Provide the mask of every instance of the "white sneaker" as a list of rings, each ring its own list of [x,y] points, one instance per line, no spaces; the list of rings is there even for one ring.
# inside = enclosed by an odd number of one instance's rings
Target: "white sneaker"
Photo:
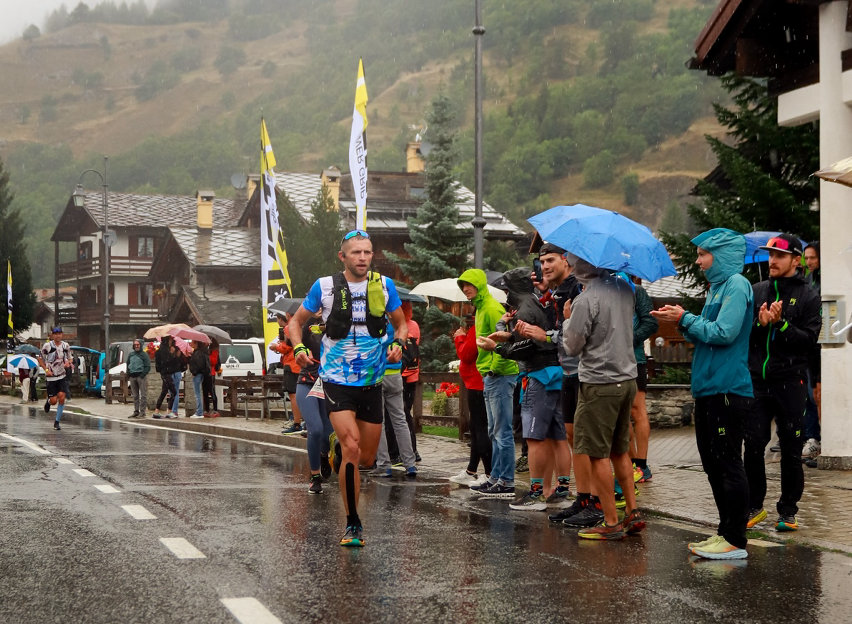
[[[467,470],[462,470],[460,473],[449,478],[449,481],[463,486],[469,487],[478,483],[479,483],[479,479],[477,475],[472,475],[467,472]]]
[[[811,458],[815,457],[819,455],[821,451],[821,442],[813,438],[809,438],[805,444],[802,450],[802,457]]]
[[[202,415],[198,415],[194,414],[190,416],[190,418],[195,419],[202,419],[205,417]]]
[[[471,484],[472,485],[468,487],[472,487],[474,485],[481,485],[485,483],[489,482],[489,476],[483,473],[478,475],[478,477],[475,483]]]

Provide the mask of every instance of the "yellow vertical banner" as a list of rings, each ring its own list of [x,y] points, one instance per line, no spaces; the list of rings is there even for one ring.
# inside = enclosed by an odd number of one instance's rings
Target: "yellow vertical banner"
[[[265,121],[261,119],[261,152],[260,156],[261,182],[260,192],[262,297],[264,329],[264,339],[267,362],[267,367],[273,363],[280,361],[280,355],[269,351],[269,345],[278,335],[278,325],[273,314],[269,313],[268,306],[279,299],[291,297],[291,284],[288,272],[286,255],[277,206],[275,173],[273,168],[276,164]]]

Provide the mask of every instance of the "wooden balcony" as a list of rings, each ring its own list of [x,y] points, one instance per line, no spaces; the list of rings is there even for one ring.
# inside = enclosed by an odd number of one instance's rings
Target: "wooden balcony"
[[[110,310],[110,325],[121,324],[125,325],[148,324],[155,325],[160,324],[162,318],[159,313],[158,307],[111,305]],[[77,326],[100,326],[103,321],[103,306],[83,307],[77,309]]]
[[[58,282],[72,282],[81,279],[93,278],[102,276],[100,259],[99,257],[60,264],[58,268]],[[116,256],[110,256],[110,276],[121,277],[147,277],[152,265],[152,258],[147,258]]]

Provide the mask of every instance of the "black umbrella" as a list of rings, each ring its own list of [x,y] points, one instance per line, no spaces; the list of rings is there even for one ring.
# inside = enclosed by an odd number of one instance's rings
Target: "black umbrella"
[[[415,294],[411,294],[410,289],[405,288],[398,285],[396,288],[401,301],[408,301],[422,303],[428,303],[428,299],[424,296]]]
[[[42,352],[36,347],[32,345],[27,343],[23,343],[14,348],[14,354],[27,354],[39,356]]]
[[[299,309],[305,298],[281,298],[268,305],[268,311],[280,314],[284,314],[293,315]]]

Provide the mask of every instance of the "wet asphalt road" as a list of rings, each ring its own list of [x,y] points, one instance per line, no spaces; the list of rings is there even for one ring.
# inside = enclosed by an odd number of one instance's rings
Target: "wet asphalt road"
[[[709,622],[843,622],[852,619],[852,558],[802,547],[751,547],[748,562],[692,561],[684,544],[704,537],[699,530],[653,519],[643,536],[615,543],[580,542],[570,530],[550,526],[542,513],[509,512],[505,501],[471,501],[468,492],[423,473],[414,483],[401,476],[388,480],[369,479],[362,491],[361,511],[367,548],[352,551],[337,546],[345,522],[334,476],[320,497],[307,494],[307,455],[298,451],[85,416],[67,415],[61,433],[51,430],[51,418],[38,409],[0,408],[0,623],[259,622],[491,622],[618,621],[666,623]],[[159,540],[182,537],[205,557],[181,560]],[[123,506],[138,505],[155,518],[134,519]],[[250,611],[242,613],[228,599],[246,598]]]

